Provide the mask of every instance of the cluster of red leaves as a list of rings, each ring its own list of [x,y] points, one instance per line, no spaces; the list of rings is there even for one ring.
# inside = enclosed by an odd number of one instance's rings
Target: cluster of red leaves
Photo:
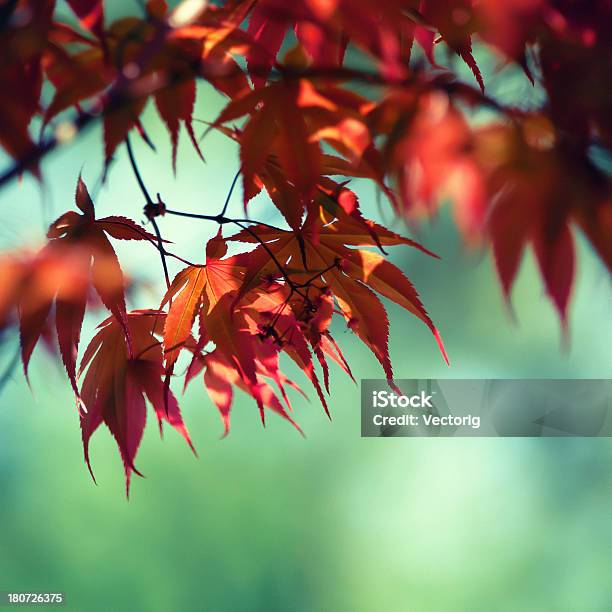
[[[609,155],[612,145],[610,103],[612,7],[607,0],[579,3],[564,0],[229,0],[218,4],[186,0],[170,11],[163,0],[149,0],[143,15],[107,23],[103,0],[67,0],[81,27],[58,21],[54,0],[12,0],[0,6],[0,48],[5,56],[0,72],[0,144],[17,164],[0,182],[27,170],[38,176],[41,157],[100,116],[104,126],[104,157],[107,163],[132,129],[152,145],[140,115],[151,98],[170,135],[174,168],[180,128],[184,127],[199,155],[200,145],[193,128],[197,80],[203,80],[230,100],[210,126],[239,144],[244,210],[263,189],[286,223],[287,230],[221,215],[201,215],[222,225],[233,223],[241,231],[227,239],[220,233],[206,246],[206,264],[189,265],[173,279],[158,309],[132,313],[126,312],[123,276],[109,238],[150,242],[165,256],[163,241],[122,216],[97,219],[85,185],[79,180],[76,202],[82,214],[69,211],[50,227],[48,244],[39,254],[7,256],[0,261],[2,275],[11,281],[0,287],[0,328],[19,324],[25,371],[34,347],[55,322],[59,351],[79,402],[86,455],[90,436],[103,421],[117,439],[129,481],[145,421],[145,399],[189,441],[169,384],[181,352],[191,355],[185,384],[200,373],[228,428],[234,385],[252,395],[263,417],[267,407],[292,422],[288,388],[300,389],[281,372],[279,358],[284,352],[307,376],[326,410],[330,358],[351,376],[349,367],[329,328],[337,313],[373,352],[391,382],[393,375],[388,349],[388,318],[378,294],[400,305],[427,325],[445,353],[438,333],[409,280],[385,258],[387,246],[405,244],[430,254],[425,248],[362,217],[355,194],[346,185],[351,178],[369,179],[381,189],[397,212],[411,219],[434,214],[442,201],[451,200],[458,225],[468,244],[491,244],[503,291],[509,296],[526,247],[533,248],[548,293],[565,325],[575,272],[574,228],[580,228],[608,269],[612,270],[612,203],[609,176],[593,161],[595,148]],[[487,97],[485,81],[472,52],[474,39],[484,43],[505,62],[518,64],[533,83],[537,79],[547,94],[539,110],[528,113]],[[84,382],[79,390],[76,362],[85,308],[97,296],[111,313],[83,358]],[[475,84],[462,83],[442,64],[441,50],[468,64]],[[472,127],[462,110],[466,108],[492,110],[498,118],[486,127]],[[135,167],[153,224],[166,207],[153,203]],[[227,257],[227,241],[255,246],[254,250]],[[41,136],[33,138],[32,119],[37,118]],[[52,98],[46,95],[45,81],[53,87]]]
[[[259,244],[254,250],[227,257],[227,241],[220,232],[207,243],[205,264],[188,266],[177,274],[157,310],[126,312],[123,275],[109,238],[157,243],[155,237],[127,218],[114,216],[96,219],[94,206],[83,180],[79,177],[75,202],[81,213],[67,211],[48,228],[49,243],[34,255],[6,256],[0,259],[3,289],[0,295],[0,330],[17,323],[20,331],[22,358],[26,374],[33,348],[42,338],[52,351],[55,347],[51,327],[55,327],[58,348],[78,401],[86,460],[89,467],[89,439],[101,423],[106,424],[118,443],[129,487],[135,457],[145,426],[145,397],[152,404],[160,424],[166,419],[192,445],[169,382],[181,351],[191,354],[184,385],[203,372],[203,381],[219,411],[228,433],[234,385],[253,397],[265,424],[264,409],[272,410],[299,428],[289,414],[292,410],[288,389],[304,392],[281,371],[280,356],[284,352],[310,380],[328,416],[329,358],[352,377],[351,369],[329,329],[335,312],[339,313],[379,360],[389,381],[394,382],[388,347],[389,325],[386,311],[375,292],[399,304],[427,324],[447,358],[439,335],[409,280],[379,252],[350,248],[360,246],[379,247],[406,244],[431,254],[418,244],[361,217],[354,194],[345,188],[307,215],[301,226],[287,231],[266,226],[250,225],[228,240]],[[81,329],[87,305],[95,305],[95,295],[111,313],[85,351],[77,372],[77,358]],[[315,360],[323,373],[323,385],[316,371]],[[76,379],[85,374],[79,390]],[[327,211],[335,204],[336,215]]]

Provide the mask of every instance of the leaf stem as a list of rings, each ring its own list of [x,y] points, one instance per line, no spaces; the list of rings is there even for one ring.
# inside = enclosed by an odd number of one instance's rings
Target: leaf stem
[[[264,249],[278,268],[291,290],[298,293],[304,297],[302,293],[298,290],[298,286],[291,279],[288,273],[281,264],[267,244],[249,227],[236,220],[231,221],[242,229],[248,232]]]
[[[336,260],[334,263],[323,269],[318,272],[311,277],[303,283],[296,285],[299,287],[309,287],[313,281],[322,276],[327,272],[331,271],[331,270],[339,268],[339,262]]]

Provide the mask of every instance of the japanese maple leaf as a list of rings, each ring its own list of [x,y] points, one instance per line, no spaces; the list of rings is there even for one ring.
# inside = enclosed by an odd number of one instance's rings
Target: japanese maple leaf
[[[203,379],[209,395],[219,411],[224,428],[224,436],[228,436],[230,429],[230,417],[234,394],[234,387],[239,388],[249,395],[253,395],[253,388],[245,382],[241,371],[232,360],[228,359],[222,352],[217,349],[205,355],[199,355],[192,360],[188,374],[187,383],[204,370]],[[257,375],[257,385],[256,390],[258,398],[262,405],[283,417],[301,432],[300,428],[287,412],[271,385],[263,377],[266,372],[262,371]],[[284,383],[296,387],[292,382],[285,379]]]
[[[80,413],[82,436],[86,463],[93,478],[89,450],[89,444],[91,437],[102,423],[107,426],[117,443],[125,471],[126,491],[128,497],[132,473],[142,475],[135,466],[134,462],[144,431],[146,420],[146,398],[155,410],[161,434],[163,422],[167,422],[178,431],[195,453],[189,434],[183,422],[177,401],[171,391],[165,389],[164,380],[165,373],[161,344],[155,335],[160,333],[164,322],[165,314],[157,311],[136,311],[126,316],[132,343],[131,350],[127,345],[125,333],[121,325],[112,317],[106,320],[85,351],[80,367],[81,373],[86,371],[81,388],[81,395],[87,408]]]
[[[227,380],[243,389],[256,400],[264,423],[264,408],[268,407],[295,425],[264,378],[269,378],[277,385],[289,409],[290,407],[283,385],[291,383],[281,374],[278,363],[278,351],[285,350],[303,370],[314,385],[321,400],[326,407],[314,369],[307,343],[294,318],[287,320],[287,313],[277,310],[284,307],[284,300],[279,294],[273,297],[269,287],[265,294],[254,294],[239,304],[237,293],[244,280],[244,256],[223,258],[228,248],[220,233],[206,244],[207,257],[205,266],[190,266],[178,273],[162,302],[162,308],[171,301],[164,328],[164,349],[167,369],[171,372],[181,350],[186,348],[195,352],[185,381],[191,380],[201,369],[210,365],[211,371],[204,379],[207,387],[215,386],[215,372],[233,370]],[[275,344],[266,326],[271,320],[265,317],[273,318],[286,334],[291,326],[290,342]],[[231,399],[218,402],[219,396],[213,394],[227,431],[229,427],[229,410]],[[196,317],[199,318],[199,339],[194,346],[191,336]],[[215,351],[205,356],[200,352],[209,342],[215,345]]]
[[[237,306],[235,292],[225,294],[205,322],[216,348],[204,355],[196,348],[186,376],[185,386],[204,369],[204,383],[211,398],[219,410],[225,430],[224,435],[229,434],[233,387],[239,388],[254,398],[259,408],[262,421],[265,425],[264,408],[268,408],[290,422],[301,434],[301,430],[288,413],[292,407],[287,391],[287,386],[304,395],[303,391],[281,372],[279,355],[283,351],[292,359],[311,381],[328,416],[329,412],[312,360],[307,341],[301,326],[288,305],[287,295],[283,286],[275,284],[262,291],[253,292]],[[273,389],[272,382],[281,396]]]
[[[40,337],[55,303],[55,319],[60,353],[75,393],[79,396],[76,381],[76,359],[89,288],[91,283],[103,303],[124,326],[127,333],[123,275],[117,257],[107,235],[122,240],[146,240],[156,243],[156,238],[127,218],[116,216],[111,216],[96,220],[94,206],[85,184],[79,176],[75,197],[77,206],[83,214],[70,211],[64,214],[51,225],[48,232],[49,242],[42,250],[33,264],[29,281],[19,296],[20,332],[23,362],[26,373],[32,352]]]
[[[358,160],[371,143],[370,135],[361,115],[362,108],[368,104],[364,98],[347,90],[331,86],[315,86],[308,80],[302,79],[296,83],[279,82],[238,96],[227,105],[213,125],[218,127],[247,115],[249,119],[241,130],[223,132],[239,141],[245,205],[265,186],[272,200],[292,228],[297,229],[301,223],[304,209],[310,209],[322,175],[326,170],[320,144],[325,141],[343,154]]]
[[[277,268],[279,264],[291,272],[291,279],[308,283],[313,279],[320,279],[335,298],[348,324],[372,351],[381,364],[388,379],[392,381],[393,373],[388,350],[389,323],[386,311],[374,291],[399,304],[423,321],[433,333],[445,358],[446,354],[439,334],[424,308],[414,287],[398,268],[376,252],[347,248],[349,246],[369,246],[406,244],[417,247],[415,242],[402,237],[371,222],[370,226],[377,236],[377,240],[358,223],[349,218],[339,221],[321,211],[319,215],[309,215],[300,231],[285,231],[256,226],[251,229],[267,246],[260,245],[249,256],[250,264],[245,276],[245,285],[254,285],[271,276],[278,276]],[[246,242],[255,242],[251,232],[242,231],[231,239]],[[268,251],[273,252],[275,261],[271,261]]]
[[[504,293],[509,296],[520,266],[523,254],[529,245],[533,248],[547,292],[559,314],[564,330],[567,331],[567,317],[576,268],[573,227],[580,227],[609,270],[612,271],[612,187],[609,179],[589,160],[557,144],[557,137],[546,117],[535,115],[525,122],[522,133],[506,125],[492,125],[481,129],[476,137],[478,157],[485,177],[489,197],[493,202],[486,229],[492,244],[498,273]]]
[[[415,8],[402,0],[389,0],[382,2],[375,0],[339,0],[332,2],[320,2],[316,0],[290,3],[279,0],[260,0],[242,3],[254,7],[249,17],[248,30],[255,44],[251,45],[247,54],[247,66],[252,80],[256,87],[263,85],[276,61],[288,31],[293,30],[311,65],[316,68],[337,67],[342,65],[349,41],[367,52],[379,63],[381,72],[393,79],[401,78],[407,74],[407,60],[405,49],[414,25]]]
[[[157,109],[171,136],[173,167],[176,171],[176,155],[180,125],[184,125],[197,152],[201,156],[200,149],[193,130],[192,117],[196,94],[195,78],[199,75],[196,67],[201,55],[201,41],[190,37],[170,36],[171,29],[159,28],[147,20],[128,18],[112,23],[103,41],[85,40],[86,49],[73,52],[70,46],[54,45],[48,51],[45,58],[46,73],[55,88],[55,95],[45,113],[45,124],[71,106],[79,107],[89,99],[95,107],[104,109],[104,132],[106,163],[110,160],[115,150],[134,126],[143,131],[139,118],[150,94],[154,99]],[[155,19],[165,19],[164,14]]]
[[[21,353],[27,379],[28,363],[36,342],[40,337],[51,353],[55,354],[56,347],[51,330],[52,319],[60,318],[78,302],[84,289],[89,283],[89,268],[85,264],[78,249],[65,248],[59,249],[44,248],[38,253],[24,252],[20,251],[8,253],[0,259],[0,275],[3,281],[0,291],[0,334],[18,324],[21,332]],[[52,312],[55,301],[55,313]]]
[[[202,266],[188,266],[176,275],[161,303],[161,308],[171,302],[165,323],[163,345],[167,368],[172,368],[190,335],[197,315],[201,316],[201,329],[206,329],[206,321],[209,315],[219,320],[220,326],[217,331],[221,333],[229,321],[230,311],[225,318],[222,308],[215,309],[220,300],[227,294],[240,286],[244,272],[243,268],[238,265],[235,258],[222,259],[228,250],[225,242],[220,233],[216,237],[210,240],[206,247],[206,264]]]
[[[196,316],[200,316],[200,339],[197,347],[202,348],[208,340],[215,342],[219,353],[238,366],[240,374],[258,403],[262,414],[264,405],[258,391],[258,382],[256,372],[255,353],[251,339],[240,312],[233,312],[231,292],[238,288],[241,282],[243,271],[233,258],[222,259],[227,250],[227,245],[219,232],[217,237],[209,241],[206,248],[207,257],[205,266],[189,266],[177,274],[161,303],[162,308],[172,300],[165,323],[163,344],[167,370],[171,373],[180,352],[191,335]]]
[[[0,99],[0,145],[10,155],[16,159],[23,159],[34,147],[29,131],[30,122],[39,109],[39,104],[42,85],[42,56],[47,45],[47,39],[52,20],[54,4],[52,0],[39,0],[35,2],[28,0],[4,2],[0,10],[0,46],[3,56],[3,61],[0,67],[0,90],[6,93]],[[28,169],[38,174],[37,165],[31,165]]]
[[[256,44],[250,46],[247,56],[247,66],[254,85],[258,87],[264,84],[275,62],[278,54],[289,30],[294,30],[298,40],[304,48],[314,66],[333,66],[342,64],[348,41],[339,31],[333,32],[317,23],[317,16],[306,3],[292,6],[277,0],[258,0],[249,16],[247,32]]]
[[[221,15],[224,10],[220,9],[211,14],[209,19],[200,19],[198,23],[183,27],[173,29],[169,36],[170,41],[193,41],[201,47],[200,76],[207,79],[220,93],[232,98],[249,89],[250,85],[246,75],[233,57],[251,43],[247,33],[239,29],[241,19],[236,23],[232,23],[231,19],[223,19]]]
[[[476,15],[478,23],[478,35],[501,51],[508,57],[517,61],[523,68],[528,77],[533,81],[533,77],[528,67],[525,53],[527,44],[535,39],[535,34],[539,28],[542,17],[549,5],[548,0],[482,0],[476,7]]]
[[[456,221],[468,243],[473,244],[481,241],[488,208],[488,196],[482,171],[473,154],[474,145],[473,134],[465,118],[447,95],[441,92],[433,92],[415,97],[398,91],[390,93],[372,113],[371,119],[374,123],[384,116],[384,120],[376,127],[388,137],[383,156],[387,159],[386,170],[394,178],[399,198],[392,203],[400,206],[399,212],[413,219],[425,215],[433,216],[442,201],[452,200]]]
[[[473,55],[471,38],[475,28],[475,19],[472,0],[454,0],[450,2],[441,0],[421,0],[419,10],[427,22],[435,27],[444,41],[461,57],[471,70],[480,88],[484,93],[485,87],[482,75]],[[423,46],[428,57],[433,61],[433,54],[434,36],[423,35],[423,29],[418,40]]]
[[[485,90],[484,80],[473,54],[472,37],[477,34],[496,47],[508,58],[517,62],[533,84],[534,80],[527,62],[525,51],[526,43],[533,38],[535,28],[546,1],[542,0],[484,0],[475,3],[470,0],[452,0],[451,2],[439,0],[419,0],[417,10],[412,11],[415,22],[414,33],[415,39],[423,49],[432,66],[437,67],[434,57],[434,45],[443,41],[465,62],[472,72],[482,92]]]
[[[340,184],[328,177],[335,175],[349,177],[368,178],[373,180],[399,211],[400,207],[395,194],[385,183],[385,165],[381,155],[371,142],[366,144],[371,139],[364,125],[353,130],[346,124],[342,126],[323,128],[316,134],[325,138],[330,145],[346,154],[350,159],[327,153],[321,155],[321,174],[315,187],[312,199],[307,206],[311,208],[318,204],[335,216],[350,216],[363,225],[375,239],[375,234],[362,217],[357,205],[355,194],[346,187],[347,181]],[[266,158],[256,173],[247,176],[243,171],[243,203],[246,211],[249,202],[264,188],[275,206],[282,214],[291,228],[298,229],[303,217],[303,205],[296,206],[296,202],[300,202],[300,195],[294,184],[287,180],[280,163],[279,155],[274,150]],[[232,129],[216,125],[214,127],[236,142],[241,143],[242,130],[236,128]],[[361,105],[362,100],[358,97],[353,99],[357,106]],[[362,154],[360,159],[356,152]]]
[[[254,192],[250,186],[256,174],[262,171],[274,147],[280,152],[279,165],[286,178],[294,187],[298,199],[296,216],[301,216],[300,207],[302,211],[312,197],[320,172],[321,153],[317,143],[309,141],[308,129],[298,99],[298,89],[295,84],[285,83],[277,83],[261,89],[250,92],[231,101],[221,113],[214,124],[221,125],[229,121],[233,121],[247,114],[249,118],[240,136],[241,144],[240,153],[245,195]],[[295,218],[289,217],[289,221],[294,222]]]
[[[349,365],[342,351],[334,339],[330,331],[330,327],[335,310],[335,305],[332,293],[327,287],[319,287],[312,285],[307,288],[305,297],[297,291],[290,292],[288,300],[291,307],[291,312],[304,338],[308,342],[322,369],[325,389],[329,395],[329,371],[328,358],[335,362],[354,382],[355,380]],[[324,408],[326,402],[322,401]]]

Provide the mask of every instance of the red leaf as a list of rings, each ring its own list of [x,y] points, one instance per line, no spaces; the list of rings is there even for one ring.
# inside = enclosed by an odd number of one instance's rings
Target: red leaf
[[[204,325],[219,300],[239,286],[243,271],[233,258],[219,259],[228,250],[220,233],[216,237],[210,240],[207,246],[207,262],[205,266],[189,266],[177,274],[162,301],[161,308],[172,300],[165,325],[163,343],[167,366],[170,370],[191,334],[196,315],[199,313]]]
[[[116,255],[104,231],[128,239],[154,239],[130,220],[119,217],[110,217],[96,222],[94,206],[84,182],[79,176],[76,193],[76,204],[84,212],[83,216],[69,210],[51,225],[48,234],[50,241],[32,260],[23,262],[23,279],[15,300],[19,308],[20,331],[23,363],[26,374],[33,349],[49,325],[48,318],[55,304],[55,323],[60,354],[72,386],[78,398],[76,378],[76,362],[82,325],[86,307],[89,287],[91,283],[104,304],[123,326],[130,343],[129,330],[127,326],[123,275]]]
[[[159,112],[163,120],[166,124],[171,135],[172,147],[172,163],[174,172],[176,172],[176,157],[177,153],[179,129],[182,120],[190,136],[197,153],[202,156],[197,140],[193,131],[192,120],[193,110],[196,98],[196,84],[193,78],[171,86],[162,88],[155,94],[155,102]]]
[[[286,34],[288,23],[278,20],[271,19],[269,15],[269,8],[266,4],[266,0],[260,0],[256,5],[250,17],[247,31],[256,43],[251,48],[247,56],[247,64],[253,84],[257,87],[262,86],[266,81],[280,49]]]
[[[153,234],[149,233],[131,219],[121,216],[111,216],[96,220],[96,225],[107,234],[116,239],[123,240],[145,240],[157,244],[159,239]],[[162,241],[168,243],[167,239]]]
[[[131,102],[126,103],[119,108],[108,111],[104,117],[105,164],[108,165],[118,145],[124,141],[129,132],[136,124],[146,104],[146,98],[142,97]]]
[[[353,219],[339,206],[344,217],[333,219],[322,213],[310,215],[299,232],[287,232],[262,226],[253,226],[250,232],[242,231],[231,239],[253,242],[252,231],[267,245],[261,246],[244,258],[247,268],[242,289],[238,295],[243,295],[270,277],[278,278],[283,276],[278,269],[279,264],[290,267],[292,282],[309,285],[315,281],[323,281],[323,287],[335,297],[348,324],[370,348],[382,365],[387,376],[391,381],[392,371],[388,350],[388,320],[384,307],[365,284],[412,312],[428,326],[436,339],[444,358],[449,362],[439,334],[425,310],[415,289],[396,267],[375,253],[348,249],[345,245],[361,244],[368,245],[378,244],[372,236],[376,236],[379,244],[407,244],[420,246],[357,215]],[[317,319],[313,318],[312,309],[317,307],[309,297],[304,310],[299,305],[302,298],[297,294],[292,303],[293,309],[299,308],[300,316],[306,317],[304,323],[311,327]],[[276,262],[268,255],[273,252]]]
[[[188,433],[183,423],[175,398],[169,392],[167,406],[164,400],[164,371],[160,344],[154,336],[164,316],[156,311],[144,311],[129,314],[127,318],[133,345],[134,357],[130,357],[123,329],[114,319],[107,320],[89,345],[81,365],[81,370],[87,369],[81,389],[81,394],[88,411],[81,411],[81,427],[86,461],[91,473],[89,440],[100,424],[105,423],[116,440],[124,466],[126,477],[126,491],[128,496],[132,472],[142,476],[135,466],[134,462],[143,434],[146,418],[145,395],[153,405],[159,421],[167,420],[185,439],[189,445],[193,449]]]
[[[534,242],[535,251],[540,269],[546,285],[547,292],[558,310],[563,326],[567,327],[567,310],[575,273],[575,251],[572,236],[568,227],[564,225],[556,234],[537,236]]]
[[[82,26],[100,35],[103,31],[104,9],[104,4],[103,0],[67,0],[69,5],[80,20]]]
[[[86,186],[80,174],[79,174],[75,196],[75,201],[78,208],[84,213],[85,217],[92,219],[95,217],[95,213],[94,206]]]
[[[87,298],[87,286],[84,282],[81,287],[59,287],[58,296],[71,292],[73,293],[71,301],[58,297],[56,306],[56,325],[59,350],[73,389],[78,398],[79,394],[76,377],[76,365],[82,325],[85,313]]]

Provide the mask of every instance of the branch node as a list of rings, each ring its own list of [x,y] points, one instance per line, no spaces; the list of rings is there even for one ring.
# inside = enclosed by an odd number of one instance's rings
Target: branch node
[[[144,213],[147,219],[150,221],[159,216],[164,216],[166,213],[166,205],[161,198],[160,194],[157,192],[157,202],[149,202],[145,205],[144,209]]]

